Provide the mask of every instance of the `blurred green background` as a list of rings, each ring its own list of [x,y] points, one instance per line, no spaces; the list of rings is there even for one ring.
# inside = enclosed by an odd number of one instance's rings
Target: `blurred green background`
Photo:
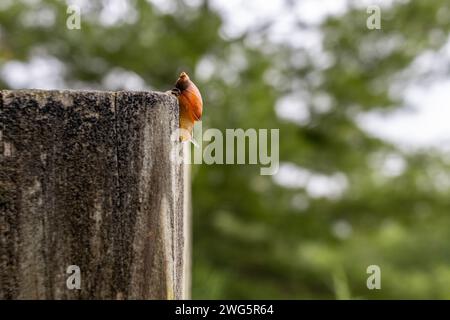
[[[433,137],[425,142],[419,140],[438,124],[450,127],[449,96],[436,94],[428,87],[431,83],[448,85],[450,51],[449,46],[450,6],[447,0],[375,1],[279,1],[173,0],[169,1],[123,0],[66,1],[60,0],[0,0],[0,88],[36,88],[169,90],[182,70],[187,71],[202,91],[204,102],[203,128],[280,128],[280,170],[275,176],[260,176],[258,165],[192,165],[193,213],[193,264],[192,297],[198,299],[337,299],[450,298],[450,173],[449,140]],[[401,132],[402,141],[388,139],[387,133],[400,130],[410,114],[422,110],[415,105],[421,93],[427,111],[419,125],[411,124]],[[381,5],[381,30],[369,30],[366,26],[368,4]],[[81,7],[81,30],[69,30],[66,25],[68,3]],[[381,269],[381,290],[368,290],[366,267],[377,264]]]

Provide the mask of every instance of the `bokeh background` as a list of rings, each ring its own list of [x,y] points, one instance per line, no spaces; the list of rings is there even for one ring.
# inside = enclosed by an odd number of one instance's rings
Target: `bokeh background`
[[[280,169],[275,176],[260,176],[258,165],[192,165],[193,208],[193,270],[192,297],[207,299],[337,299],[450,298],[450,3],[446,0],[361,1],[341,0],[183,0],[0,0],[0,88],[13,88],[129,90],[169,90],[181,70],[187,71],[202,91],[205,102],[203,128],[280,128]],[[81,7],[81,30],[68,30],[66,25],[68,3]],[[380,5],[382,30],[369,30],[366,26],[368,5]],[[381,268],[381,290],[368,290],[366,268],[373,263]]]

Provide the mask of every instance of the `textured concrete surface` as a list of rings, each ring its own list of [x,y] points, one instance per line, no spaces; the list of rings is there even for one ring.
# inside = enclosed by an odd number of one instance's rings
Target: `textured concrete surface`
[[[0,92],[0,299],[178,299],[186,297],[187,253],[186,204],[184,180],[186,167],[170,162],[171,134],[178,126],[178,106],[176,98],[167,93],[149,92],[113,92],[16,90]],[[81,289],[67,289],[66,282],[68,276],[66,270],[69,265],[78,265],[81,271]]]

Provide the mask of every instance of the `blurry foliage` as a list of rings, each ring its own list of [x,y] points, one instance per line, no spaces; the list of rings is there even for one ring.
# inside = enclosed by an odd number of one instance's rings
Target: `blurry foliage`
[[[324,33],[323,49],[332,56],[332,64],[322,68],[315,56],[304,50],[272,42],[265,35],[266,27],[233,39],[221,36],[222,18],[205,1],[197,8],[178,0],[173,13],[163,13],[144,0],[128,1],[136,13],[136,18],[107,25],[100,23],[98,18],[107,1],[89,1],[89,10],[83,10],[81,31],[66,29],[66,2],[59,0],[39,1],[6,1],[0,8],[0,65],[12,60],[27,61],[36,53],[58,58],[65,66],[64,78],[69,88],[102,88],[102,79],[113,67],[135,72],[152,88],[163,91],[170,89],[180,71],[185,70],[191,74],[203,93],[205,103],[203,128],[280,128],[280,159],[323,174],[344,173],[348,180],[348,188],[342,196],[335,199],[312,197],[302,188],[285,188],[275,183],[271,177],[260,176],[258,166],[230,165],[193,165],[193,298],[219,298],[358,298],[450,298],[450,208],[448,164],[430,150],[406,154],[392,146],[369,136],[354,123],[354,114],[376,108],[392,108],[398,105],[388,93],[391,77],[404,68],[422,51],[441,47],[448,37],[430,39],[430,33],[448,35],[450,6],[446,0],[411,1],[383,10],[382,31],[369,31],[365,26],[366,10],[352,10],[342,17],[328,19],[321,27]],[[304,125],[278,118],[275,112],[276,100],[286,94],[295,94],[301,85],[312,97],[325,92],[331,99],[331,110],[319,112],[306,100],[312,119]],[[400,154],[407,162],[406,170],[398,176],[386,177],[370,164],[374,156],[392,153]],[[380,265],[382,272],[382,290],[369,291],[366,287],[366,267],[372,264]],[[53,24],[41,25],[27,22],[26,16],[43,9],[49,10],[55,14]],[[401,44],[386,53],[378,48],[394,36]],[[205,62],[214,71],[207,77],[196,77],[198,66]],[[258,46],[247,41],[250,36],[262,39]],[[299,23],[296,32],[306,27]],[[3,77],[0,86],[8,87]]]

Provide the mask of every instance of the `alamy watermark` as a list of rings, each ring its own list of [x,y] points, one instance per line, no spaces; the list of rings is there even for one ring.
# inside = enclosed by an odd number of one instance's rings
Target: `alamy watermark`
[[[79,6],[73,5],[71,5],[67,7],[67,9],[66,13],[69,15],[66,20],[66,25],[67,29],[72,30],[77,29],[75,30],[80,30],[81,28],[81,10]]]
[[[198,146],[194,148],[193,155],[183,156],[183,148],[181,143],[172,143],[171,160],[179,164],[239,164],[245,164],[260,165],[260,175],[272,175],[276,174],[279,168],[279,129],[255,129],[251,128],[245,130],[240,128],[236,129],[226,129],[225,132],[215,128],[209,128],[203,132],[202,124],[200,121],[195,128],[195,134]],[[180,134],[185,130],[180,128],[173,133],[171,137],[172,142],[178,141]]]
[[[372,6],[368,6],[366,13],[371,15],[366,19],[366,25],[369,30],[372,30],[377,29],[377,30],[381,29],[381,9],[379,6],[375,5],[370,5]]]
[[[66,285],[68,289],[73,290],[75,289],[80,290],[81,288],[81,271],[79,266],[75,265],[71,265],[67,267],[67,269],[66,273],[71,275],[67,278],[66,283]]]
[[[377,289],[381,289],[381,268],[377,265],[371,265],[367,267],[366,272],[366,273],[371,275],[367,278],[366,284],[368,289],[371,290]]]

